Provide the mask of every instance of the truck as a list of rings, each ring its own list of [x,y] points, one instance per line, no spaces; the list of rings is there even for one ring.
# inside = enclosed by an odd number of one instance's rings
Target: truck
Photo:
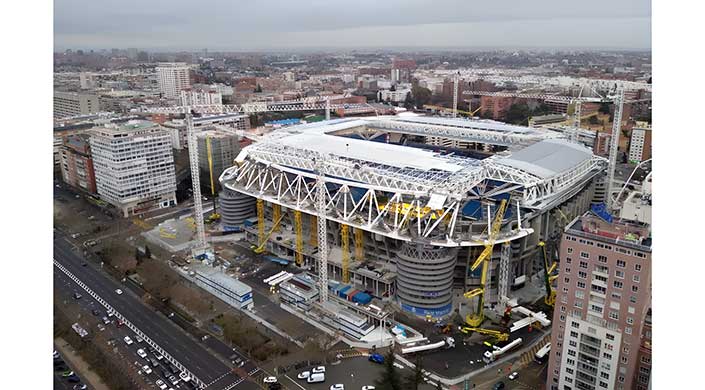
[[[486,351],[483,355],[483,361],[486,363],[490,363],[496,360],[508,351],[520,345],[523,341],[521,338],[517,338],[503,347],[500,348],[495,346],[493,351]]]
[[[543,364],[545,361],[547,357],[551,347],[551,343],[549,342],[535,353],[535,362],[539,364]]]
[[[448,337],[438,342],[417,346],[402,348],[401,353],[405,354],[424,351],[433,350],[443,347],[447,349],[455,347],[455,341],[453,337]]]

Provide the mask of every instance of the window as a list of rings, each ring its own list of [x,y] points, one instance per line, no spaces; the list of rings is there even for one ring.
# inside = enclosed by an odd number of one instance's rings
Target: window
[[[626,264],[626,262],[622,260],[617,260],[617,267],[624,268],[625,268]]]
[[[619,313],[615,311],[610,311],[609,314],[609,318],[616,320],[619,320]]]
[[[620,383],[623,383],[625,379],[623,376],[619,376],[618,380],[619,380]]]
[[[624,346],[623,349],[623,353],[625,354],[629,354],[630,350],[628,346]]]
[[[611,301],[610,304],[610,308],[612,309],[619,310],[620,308],[620,303],[618,302]]]
[[[560,320],[561,322],[565,321],[565,317],[564,315],[560,315]]]
[[[567,267],[565,268],[565,272],[569,274],[571,272],[571,268]]]
[[[572,260],[570,257],[567,257],[566,260],[566,264],[571,264]]]
[[[642,268],[641,264],[635,264],[635,271],[641,271],[641,266]]]
[[[630,303],[634,303],[634,305],[637,301],[637,297],[635,296],[630,296]]]
[[[626,334],[632,334],[632,328],[630,327],[625,327],[624,329]]]
[[[561,305],[560,310],[560,311],[564,313],[566,311],[566,307]]]
[[[572,247],[568,247],[567,249],[567,253],[570,254],[574,253],[573,252],[573,248]]]
[[[573,365],[575,364],[575,360],[568,358],[567,360],[567,364],[569,365]]]
[[[594,292],[605,295],[604,294],[606,293],[606,288],[604,287],[593,284],[591,286],[591,290]]]
[[[579,328],[580,326],[580,324],[578,322],[572,321],[571,326],[575,328]]]
[[[640,282],[640,276],[638,275],[633,275],[633,282],[638,283]]]
[[[612,292],[611,295],[612,299],[621,300],[621,294],[617,292]]]
[[[650,364],[651,362],[651,357],[649,356],[642,356],[641,358],[641,362],[645,364]]]
[[[621,356],[621,359],[620,360],[622,364],[627,364],[628,360],[629,359],[625,356]]]
[[[607,339],[610,340],[614,340],[615,338],[613,334],[611,334],[607,333],[606,336]]]
[[[587,285],[583,282],[579,281],[577,283],[577,287],[579,288],[583,288],[583,290],[586,286]]]
[[[566,284],[569,284],[570,280],[567,276],[566,278],[565,276],[564,281]]]
[[[638,286],[634,285],[632,285],[631,288],[632,292],[638,292]]]
[[[577,347],[577,341],[573,340],[569,340],[569,345],[572,347]]]
[[[613,284],[614,287],[618,289],[622,289],[623,287],[623,283],[620,281],[614,281]]]
[[[587,273],[583,271],[579,271],[578,276],[580,277],[578,278],[586,279],[587,277]]]
[[[613,359],[612,358],[612,355],[608,353],[604,352],[603,353],[603,358],[609,360]]]
[[[609,274],[609,268],[604,266],[598,265],[595,266],[595,271],[604,273]]]
[[[574,305],[577,308],[582,308],[583,306],[583,302],[580,300],[575,300]]]
[[[589,253],[585,252],[580,252],[580,257],[585,259],[589,259]]]
[[[630,325],[634,324],[634,320],[633,317],[627,317],[627,321],[626,319],[627,324],[631,324]]]
[[[603,372],[600,373],[601,378],[605,379],[609,379],[609,373]]]
[[[607,278],[599,275],[593,275],[593,280],[598,280],[604,283],[607,283]]]
[[[569,374],[573,374],[574,372],[574,370],[570,368],[566,368],[566,372]],[[566,379],[568,379],[567,376]]]
[[[582,291],[576,290],[575,295],[576,298],[583,299],[585,295],[584,291]]]
[[[595,305],[591,305],[590,308],[591,311],[596,312],[594,313],[602,314],[603,310],[604,309],[600,306]]]
[[[607,261],[607,257],[602,255],[598,255],[598,261],[602,263],[606,263]]]
[[[571,337],[575,337],[576,339],[578,337],[578,333],[574,331],[571,331],[570,334]]]
[[[601,381],[599,383],[600,387],[607,388],[608,388],[608,383]]]
[[[613,351],[613,345],[608,343],[605,343],[605,348],[609,351]]]
[[[587,269],[588,267],[588,263],[583,261],[580,261],[580,265],[579,263],[580,268]]]
[[[575,357],[576,355],[576,351],[574,350],[568,350],[568,355],[571,356]]]
[[[629,306],[628,309],[628,313],[630,314],[634,314],[635,312],[635,308],[631,306]]]
[[[615,276],[618,278],[623,279],[624,277],[624,272],[619,270],[616,270],[615,272]]]

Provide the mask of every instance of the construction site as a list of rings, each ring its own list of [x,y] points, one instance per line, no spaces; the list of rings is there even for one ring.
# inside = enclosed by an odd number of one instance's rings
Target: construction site
[[[194,211],[164,222],[142,235],[173,253],[178,252],[204,264],[178,265],[183,276],[242,312],[258,313],[254,318],[297,344],[305,341],[281,324],[293,321],[324,332],[354,348],[372,349],[391,345],[401,358],[420,353],[432,356],[427,368],[445,378],[462,378],[525,347],[544,345],[554,308],[559,238],[566,225],[589,209],[600,210],[612,201],[615,152],[609,160],[596,155],[579,140],[579,124],[562,131],[504,124],[500,122],[456,117],[457,108],[447,117],[408,115],[330,119],[330,101],[259,108],[263,110],[326,110],[326,121],[282,127],[265,134],[241,134],[255,142],[243,148],[218,179],[221,188],[217,209],[205,208],[198,180],[193,180]],[[198,126],[242,109],[217,106],[158,108],[186,116],[192,177],[199,177],[197,134]],[[263,310],[262,299],[278,303],[270,319]],[[211,172],[211,196],[215,195]]]

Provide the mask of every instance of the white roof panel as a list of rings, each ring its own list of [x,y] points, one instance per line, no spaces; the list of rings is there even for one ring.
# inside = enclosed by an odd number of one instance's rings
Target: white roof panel
[[[592,157],[592,152],[587,148],[579,144],[560,139],[551,139],[539,142],[513,153],[512,155],[498,160],[500,163],[514,167],[535,175],[541,178],[547,178],[569,170]]]

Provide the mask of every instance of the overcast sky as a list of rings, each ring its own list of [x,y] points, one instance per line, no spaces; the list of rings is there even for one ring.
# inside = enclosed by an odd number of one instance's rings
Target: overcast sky
[[[343,0],[54,0],[54,36],[56,49],[77,48],[114,48],[248,50],[377,47],[466,47],[470,48],[547,47],[650,49],[651,45],[651,0],[598,0],[576,1],[554,0]]]

